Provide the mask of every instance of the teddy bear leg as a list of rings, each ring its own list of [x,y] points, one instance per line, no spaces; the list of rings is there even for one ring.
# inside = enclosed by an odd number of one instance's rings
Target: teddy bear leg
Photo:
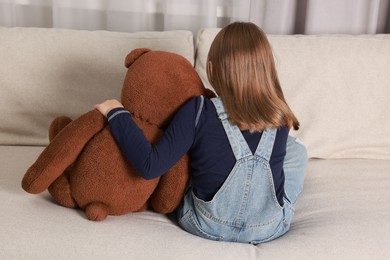
[[[149,203],[147,202],[137,210],[134,212],[142,212],[146,210],[147,210],[148,206],[149,208]]]
[[[77,203],[72,197],[70,188],[69,179],[70,170],[71,166],[61,175],[48,187],[48,191],[56,202],[61,205],[70,208],[77,208]],[[52,122],[49,128],[49,141],[51,141],[62,129],[72,121],[69,117],[56,117]]]
[[[71,194],[71,191],[69,181],[69,170],[67,169],[64,173],[57,178],[48,188],[48,190],[50,194],[57,203],[65,207],[71,208],[75,208],[77,207],[77,203],[76,202],[73,198]]]
[[[108,207],[104,204],[100,202],[92,202],[85,207],[85,211],[87,219],[94,221],[101,221],[105,219],[107,219],[106,218],[108,214]]]

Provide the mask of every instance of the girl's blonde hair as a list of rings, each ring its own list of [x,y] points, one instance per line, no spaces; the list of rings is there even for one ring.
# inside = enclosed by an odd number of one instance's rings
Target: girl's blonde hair
[[[272,50],[265,34],[259,27],[252,23],[236,22],[227,26],[220,31],[215,38],[211,46],[208,56],[207,72],[209,80],[217,93],[221,98],[223,102],[231,123],[236,124],[241,130],[262,131],[266,128],[279,128],[283,126],[293,127],[295,130],[299,129],[299,122],[286,102],[280,84],[275,66]]]

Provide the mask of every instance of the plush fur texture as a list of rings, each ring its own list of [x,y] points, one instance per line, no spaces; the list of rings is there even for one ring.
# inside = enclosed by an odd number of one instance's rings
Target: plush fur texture
[[[132,212],[145,210],[150,203],[153,209],[158,212],[167,213],[174,211],[182,200],[189,176],[188,156],[186,155],[163,176],[152,180],[145,180],[141,178],[123,156],[111,134],[105,118],[96,110],[92,110],[73,121],[69,118],[63,117],[56,118],[52,123],[49,129],[49,144],[35,162],[27,171],[22,181],[22,186],[25,191],[35,194],[40,193],[47,189],[57,203],[66,207],[73,208],[79,207],[84,210],[88,219],[98,221],[103,220],[109,215],[120,215]],[[147,139],[153,143],[157,142],[163,134],[163,130],[175,113],[183,104],[194,96],[203,95],[210,97],[214,95],[211,91],[205,89],[198,75],[190,63],[184,58],[176,54],[160,51],[154,51],[144,48],[134,50],[126,56],[125,65],[128,69],[122,91],[121,101],[125,108],[129,110],[138,126],[142,129]]]

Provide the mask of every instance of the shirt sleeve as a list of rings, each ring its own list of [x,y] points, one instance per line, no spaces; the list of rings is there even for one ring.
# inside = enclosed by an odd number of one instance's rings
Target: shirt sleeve
[[[131,114],[126,110],[122,108],[118,108],[111,110],[108,114],[110,128],[113,136],[123,153],[129,162],[144,179],[152,179],[161,176],[171,168],[190,148],[193,142],[195,134],[195,121],[198,102],[196,97],[188,102],[178,111],[165,131],[163,137],[154,145],[147,140],[142,131],[133,120]]]

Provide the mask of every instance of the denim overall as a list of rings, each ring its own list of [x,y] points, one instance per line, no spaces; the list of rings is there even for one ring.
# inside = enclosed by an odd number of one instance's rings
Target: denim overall
[[[204,201],[196,197],[190,187],[187,191],[181,208],[178,212],[180,226],[192,234],[213,240],[239,242],[256,244],[272,240],[282,235],[288,231],[294,210],[296,197],[302,188],[303,182],[303,172],[297,185],[293,185],[296,195],[293,202],[285,195],[283,207],[279,205],[276,196],[269,162],[272,152],[276,134],[276,129],[268,129],[264,130],[255,153],[253,154],[238,127],[229,123],[221,100],[218,96],[212,100],[227,135],[236,160],[235,164],[227,179],[211,201]]]

